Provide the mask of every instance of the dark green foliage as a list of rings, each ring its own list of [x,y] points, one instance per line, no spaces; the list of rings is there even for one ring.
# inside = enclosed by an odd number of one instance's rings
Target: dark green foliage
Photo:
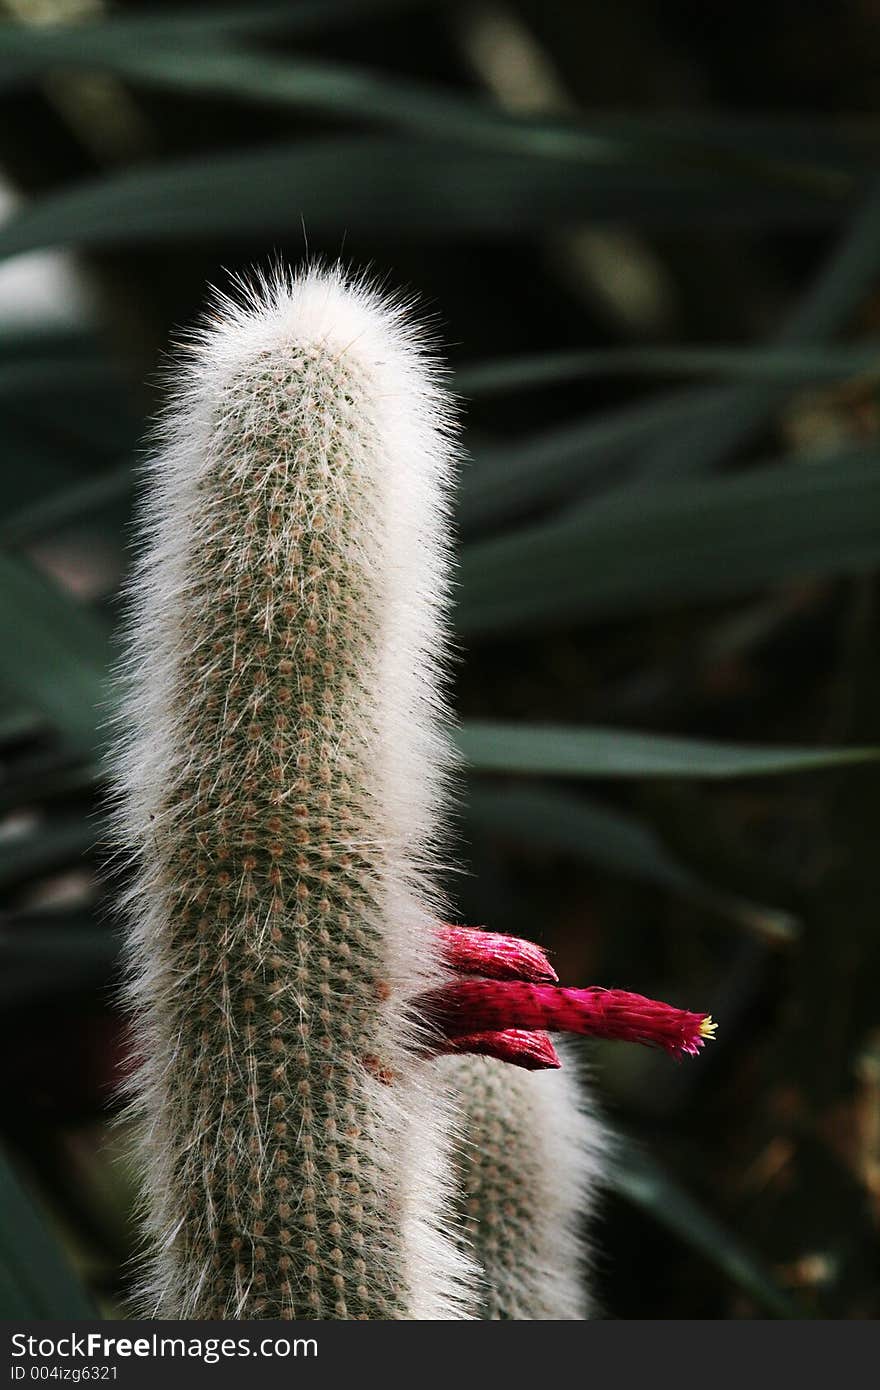
[[[391,0],[241,4],[114,5],[112,17],[65,28],[0,23],[0,166],[25,199],[0,230],[1,276],[23,250],[75,250],[94,312],[22,323],[8,312],[0,278],[0,758],[0,907],[3,1139],[14,1162],[0,1173],[0,1315],[59,1316],[118,1311],[128,1290],[127,1175],[107,1155],[113,1088],[130,1050],[113,998],[119,975],[111,905],[126,877],[105,851],[102,757],[112,697],[107,678],[130,549],[129,513],[146,425],[162,397],[167,348],[204,305],[204,284],[273,257],[343,256],[420,295],[453,359],[469,435],[460,499],[460,746],[474,768],[461,821],[469,873],[450,884],[465,917],[541,938],[567,978],[624,986],[714,1012],[719,1042],[689,1069],[610,1047],[593,1058],[612,1118],[638,1142],[620,1163],[600,1244],[598,1301],[615,1317],[880,1316],[877,1276],[880,938],[874,877],[880,830],[880,674],[878,413],[880,244],[876,23],[856,7],[811,7],[792,51],[789,5],[765,6],[759,42],[747,10],[729,12],[715,41],[700,6],[517,3],[481,46],[482,6]],[[531,112],[503,60],[503,25],[566,96]]]

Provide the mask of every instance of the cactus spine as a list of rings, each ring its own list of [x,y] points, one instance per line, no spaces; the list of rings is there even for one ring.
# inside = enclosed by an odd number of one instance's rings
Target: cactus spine
[[[128,907],[131,999],[143,1061],[135,1086],[147,1187],[145,1224],[152,1260],[140,1307],[163,1317],[398,1318],[461,1317],[468,1262],[446,1234],[449,1115],[439,1064],[420,1060],[406,1001],[444,978],[435,947],[436,895],[432,872],[448,755],[439,728],[447,573],[447,497],[452,469],[447,403],[431,365],[398,308],[337,273],[312,271],[292,281],[282,275],[216,304],[212,320],[194,342],[149,472],[145,552],[133,581],[124,746],[119,758],[121,844],[135,847],[137,877]]]
[[[464,1057],[451,1062],[465,1106],[465,1139],[459,1156],[463,1243],[475,1255],[482,1274],[483,1304],[479,1317],[496,1320],[577,1320],[591,1316],[586,1281],[583,1223],[593,1204],[605,1139],[601,1123],[585,1109],[586,1100],[567,1057],[561,1070],[530,1072],[490,1058]]]

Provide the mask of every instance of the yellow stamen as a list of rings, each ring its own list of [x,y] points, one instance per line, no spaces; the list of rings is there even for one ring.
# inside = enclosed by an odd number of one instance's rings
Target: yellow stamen
[[[714,1040],[716,1035],[717,1023],[713,1021],[711,1015],[707,1015],[701,1021],[699,1025],[699,1033],[702,1038],[710,1040]]]

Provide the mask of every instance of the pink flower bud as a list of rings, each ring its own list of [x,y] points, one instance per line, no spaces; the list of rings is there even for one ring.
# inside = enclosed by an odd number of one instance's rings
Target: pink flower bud
[[[462,974],[475,974],[498,980],[518,980],[540,982],[556,982],[558,977],[541,949],[536,945],[526,940],[481,929],[442,924],[438,933],[443,957],[451,968]]]
[[[551,1040],[546,1033],[516,1029],[509,1029],[504,1031],[478,1033],[440,1040],[435,1055],[460,1054],[465,1053],[492,1057],[530,1071],[557,1069],[562,1065]]]

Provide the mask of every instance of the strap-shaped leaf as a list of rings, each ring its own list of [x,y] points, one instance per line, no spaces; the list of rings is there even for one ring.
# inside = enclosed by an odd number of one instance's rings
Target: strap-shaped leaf
[[[720,779],[804,772],[880,758],[880,749],[854,748],[804,748],[729,744],[602,728],[475,721],[466,722],[457,733],[458,748],[473,771],[564,777],[631,778],[654,777],[704,779]]]
[[[725,479],[688,481],[647,489],[634,489],[604,498],[566,517],[470,545],[463,554],[458,625],[465,634],[479,635],[563,625],[589,618],[609,618],[650,612],[677,604],[696,604],[755,591],[793,578],[867,572],[880,563],[880,468],[875,448],[866,446],[814,463],[756,470]]]
[[[0,84],[16,84],[35,80],[62,66],[81,66],[95,69],[108,54],[151,45],[190,45],[194,53],[207,42],[275,32],[302,33],[362,19],[377,12],[424,7],[427,0],[295,0],[256,0],[247,3],[115,14],[98,20],[69,24],[28,24],[14,21],[0,22]]]
[[[39,1210],[13,1170],[6,1155],[0,1152],[0,1316],[7,1318],[93,1319],[97,1313],[87,1293],[69,1265]]]
[[[664,888],[759,934],[778,940],[790,940],[798,931],[797,919],[784,910],[763,906],[719,889],[705,881],[665,845],[654,829],[634,816],[572,792],[548,785],[499,785],[485,778],[470,778],[464,821],[469,829],[510,839],[530,851],[548,850]]]
[[[701,1254],[736,1286],[746,1292],[765,1313],[776,1318],[803,1318],[806,1314],[775,1282],[760,1260],[749,1251],[737,1235],[710,1213],[675,1181],[652,1156],[628,1142],[617,1144],[614,1163],[609,1165],[608,1176],[610,1187],[626,1200],[641,1209]]]
[[[119,945],[116,935],[84,914],[53,914],[25,919],[15,919],[0,927],[0,1007],[34,1006],[65,995],[105,990],[117,966]]]
[[[848,321],[880,279],[880,185],[875,181],[857,215],[851,219],[827,264],[784,322],[776,335],[776,345],[820,344],[834,336]],[[651,469],[659,475],[706,472],[720,464],[770,417],[779,400],[778,388],[772,384],[732,390],[713,421],[691,421],[660,444],[649,460]]]
[[[557,385],[599,376],[695,376],[753,382],[770,382],[788,387],[819,383],[835,383],[857,377],[875,379],[880,373],[880,341],[869,341],[821,348],[711,345],[694,347],[675,345],[652,347],[593,349],[516,356],[467,364],[456,370],[456,387],[464,396],[485,397],[526,389]]]
[[[97,745],[96,729],[106,716],[105,697],[109,645],[103,625],[92,613],[27,563],[0,550],[0,640],[4,649],[3,683],[27,708],[39,709],[76,749],[89,750]]]
[[[459,496],[463,528],[499,524],[531,506],[548,504],[582,491],[596,476],[607,482],[616,474],[621,452],[660,437],[670,429],[696,419],[712,419],[726,398],[726,393],[716,388],[690,392],[681,390],[591,416],[548,430],[524,441],[480,451],[462,476]]]
[[[301,236],[303,223],[317,233],[382,234],[397,240],[414,237],[443,241],[478,235],[518,239],[588,217],[663,225],[700,224],[784,226],[831,222],[847,214],[851,200],[743,177],[732,178],[708,168],[666,169],[653,162],[588,165],[579,157],[553,158],[483,149],[400,136],[373,135],[305,140],[235,154],[203,156],[130,170],[55,193],[25,206],[0,229],[0,258],[55,245],[91,247],[272,234],[287,230]]]

